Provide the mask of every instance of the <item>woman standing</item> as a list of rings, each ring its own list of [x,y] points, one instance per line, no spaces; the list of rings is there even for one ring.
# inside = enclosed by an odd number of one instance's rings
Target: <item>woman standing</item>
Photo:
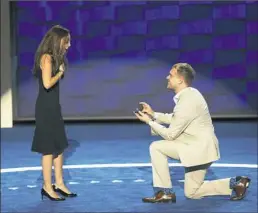
[[[41,190],[41,197],[45,196],[54,201],[62,201],[66,199],[58,196],[57,192],[66,197],[74,197],[78,195],[70,192],[68,188],[65,186],[63,178],[63,151],[67,148],[68,144],[63,121],[59,99],[59,81],[63,76],[67,66],[65,58],[66,53],[70,45],[70,31],[58,25],[51,28],[46,34],[42,40],[36,52],[33,73],[38,78],[39,84],[39,91],[36,103],[35,114],[36,126],[31,151],[42,154],[42,164],[44,184]],[[52,164],[54,164],[55,178],[55,184],[52,185],[51,175],[52,173]]]

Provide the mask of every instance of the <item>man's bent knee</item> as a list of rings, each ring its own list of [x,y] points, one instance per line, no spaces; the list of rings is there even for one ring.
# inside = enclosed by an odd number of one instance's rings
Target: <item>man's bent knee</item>
[[[151,143],[149,147],[149,149],[150,153],[154,152],[158,150],[158,141],[155,141]]]
[[[185,190],[184,193],[187,198],[192,199],[200,199],[203,197],[200,197],[197,193],[196,194],[197,190],[192,189],[190,190]]]

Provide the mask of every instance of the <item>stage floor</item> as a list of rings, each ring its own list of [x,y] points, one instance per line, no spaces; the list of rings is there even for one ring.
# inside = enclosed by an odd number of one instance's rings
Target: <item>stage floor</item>
[[[142,203],[142,197],[153,195],[152,186],[152,175],[149,154],[149,146],[152,141],[158,140],[161,138],[151,136],[148,126],[141,124],[111,124],[106,123],[100,124],[66,124],[70,147],[65,152],[64,178],[70,189],[78,194],[78,198],[70,198],[63,202],[52,202],[46,199],[42,201],[40,194],[42,183],[40,155],[30,151],[34,125],[17,125],[11,129],[1,129],[1,212],[132,212],[211,212],[257,212],[257,121],[255,122],[214,122],[215,130],[220,142],[221,158],[210,168],[206,180],[230,177],[238,175],[246,175],[251,177],[252,181],[245,199],[239,202],[231,202],[227,196],[208,197],[198,200],[191,200],[184,197],[184,171],[179,162],[170,159],[170,168],[172,180],[177,197],[177,204],[150,204]]]

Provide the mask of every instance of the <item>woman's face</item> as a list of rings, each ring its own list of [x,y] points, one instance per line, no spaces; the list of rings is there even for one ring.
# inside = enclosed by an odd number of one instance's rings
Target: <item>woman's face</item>
[[[69,35],[61,40],[61,44],[60,48],[62,53],[65,54],[68,50],[70,48],[71,44],[71,42],[70,44],[71,40],[70,33]]]

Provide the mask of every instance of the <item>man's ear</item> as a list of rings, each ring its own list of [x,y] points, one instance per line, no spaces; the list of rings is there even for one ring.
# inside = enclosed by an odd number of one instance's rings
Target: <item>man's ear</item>
[[[184,81],[183,77],[182,76],[178,76],[178,83],[182,84]]]

